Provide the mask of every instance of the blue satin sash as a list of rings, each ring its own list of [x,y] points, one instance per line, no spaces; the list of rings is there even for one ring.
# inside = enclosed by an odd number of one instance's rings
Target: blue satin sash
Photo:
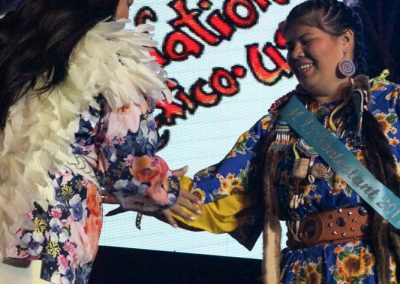
[[[322,126],[320,122],[303,105],[296,96],[293,96],[281,111],[281,118],[291,126],[309,145],[313,147],[324,160],[352,189],[378,213],[396,228],[400,230],[400,199],[389,189],[374,177],[356,158],[341,142]]]

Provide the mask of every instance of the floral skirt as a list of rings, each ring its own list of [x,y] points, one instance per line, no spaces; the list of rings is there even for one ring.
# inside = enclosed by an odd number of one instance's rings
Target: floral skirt
[[[367,284],[378,283],[376,277],[376,269],[375,265],[376,261],[371,251],[371,247],[367,242],[361,241],[357,241],[343,244],[329,244],[316,246],[311,248],[290,250],[289,248],[283,250],[282,256],[281,283],[289,284],[290,283],[308,283],[317,284],[321,283],[328,284],[338,283],[345,284]],[[395,258],[391,258],[390,264],[391,276],[390,283],[397,283],[395,278],[396,268]]]
[[[50,175],[56,195],[56,202],[44,209],[37,203],[34,210],[27,213],[27,217],[34,225],[34,229],[20,229],[16,237],[19,241],[17,245],[10,244],[7,250],[7,257],[22,260],[41,260],[42,266],[40,278],[44,280],[58,284],[84,284],[88,282],[93,262],[97,252],[102,223],[101,198],[97,186],[78,174],[69,171]],[[14,283],[31,283],[15,281]]]

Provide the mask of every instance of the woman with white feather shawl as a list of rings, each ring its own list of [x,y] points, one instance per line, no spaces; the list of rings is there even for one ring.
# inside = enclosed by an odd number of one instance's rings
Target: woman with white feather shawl
[[[186,207],[195,212],[196,197],[187,192],[181,192],[174,172],[170,170],[164,160],[155,155],[158,144],[158,135],[153,113],[156,100],[170,99],[171,95],[165,84],[165,74],[150,55],[148,48],[156,44],[151,39],[151,27],[145,25],[130,31],[124,29],[125,21],[109,19],[127,18],[132,0],[23,0],[15,9],[7,13],[0,21],[0,251],[0,267],[1,283],[87,283],[97,250],[102,221],[101,195],[100,188],[104,188],[122,202],[121,207],[142,212],[160,211],[169,208],[181,213],[180,205],[184,197],[193,202],[184,202]]]

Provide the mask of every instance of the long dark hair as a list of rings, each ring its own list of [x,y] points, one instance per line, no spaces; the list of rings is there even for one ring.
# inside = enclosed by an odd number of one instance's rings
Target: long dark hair
[[[24,0],[13,10],[7,13],[4,18],[0,19],[0,129],[4,129],[9,108],[34,87],[39,94],[47,91],[61,83],[67,75],[69,58],[74,48],[81,38],[94,26],[101,21],[114,15],[119,1],[115,0]]]
[[[19,1],[20,0],[0,0],[0,15],[4,14],[5,13],[11,9],[14,7],[12,6],[16,6]]]
[[[340,35],[347,29],[352,29],[355,35],[354,60],[359,74],[366,72],[365,51],[363,41],[364,37],[361,19],[355,10],[336,0],[309,0],[298,5],[291,11],[287,19],[285,28],[286,32],[296,24],[300,22],[320,29],[333,35]],[[362,149],[367,167],[374,175],[378,179],[400,197],[400,184],[396,164],[387,139],[375,117],[369,111],[363,111],[363,118],[362,138],[363,144]],[[372,215],[371,228],[372,239],[371,243],[376,261],[378,283],[389,283],[389,258],[392,252],[396,263],[400,263],[400,232],[376,213]],[[259,166],[264,175],[264,190],[266,196],[271,195],[270,191],[274,191],[275,171],[269,169],[270,165],[276,165],[282,154],[269,150],[273,139],[266,139],[262,147],[263,156],[260,160],[264,164]],[[341,121],[345,122],[345,127],[350,128],[355,127],[348,123],[349,119],[345,114],[354,113],[354,104],[349,100],[342,113]],[[274,214],[279,210],[274,203],[270,204],[271,209],[266,208],[267,216]],[[310,101],[310,97],[298,95],[302,101]],[[400,269],[397,269],[397,279],[400,279]],[[369,84],[364,84],[366,90]]]

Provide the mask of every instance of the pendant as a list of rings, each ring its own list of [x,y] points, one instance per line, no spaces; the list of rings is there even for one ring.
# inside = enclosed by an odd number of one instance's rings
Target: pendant
[[[298,178],[302,179],[306,178],[308,172],[310,161],[310,159],[306,158],[300,158],[294,160],[293,169],[293,176]]]
[[[301,152],[305,155],[309,157],[317,157],[318,155],[318,154],[314,149],[314,148],[309,145],[303,138],[299,138],[296,143],[297,147],[300,151]]]
[[[283,150],[289,145],[290,137],[290,130],[289,126],[286,122],[282,121],[279,121],[275,128],[276,136],[274,142],[272,143],[271,150],[275,151],[279,151]]]
[[[311,174],[309,176],[308,174],[307,180],[308,178],[308,182],[311,184],[314,184],[315,180],[315,176]]]
[[[314,176],[316,178],[321,179],[325,179],[329,177],[332,172],[330,171],[330,167],[325,166],[321,163],[316,163],[318,164],[313,165],[311,169],[310,174]]]

